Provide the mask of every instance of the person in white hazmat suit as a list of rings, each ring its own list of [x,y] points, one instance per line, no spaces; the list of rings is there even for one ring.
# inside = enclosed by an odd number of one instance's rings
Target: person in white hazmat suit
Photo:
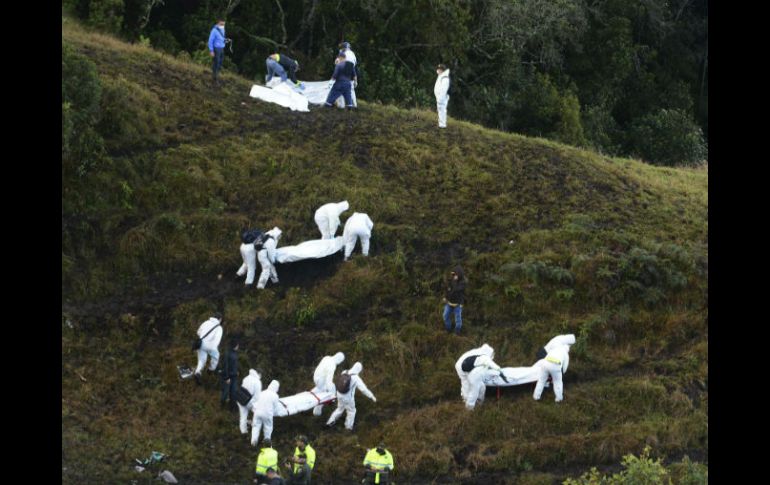
[[[201,324],[197,331],[198,337],[202,339],[200,348],[197,351],[198,362],[194,374],[196,381],[200,384],[200,376],[208,358],[210,357],[209,370],[212,371],[216,370],[220,355],[218,350],[218,346],[224,333],[221,325],[222,318],[221,314],[217,313]]]
[[[467,371],[463,369],[463,364],[470,356],[479,356],[483,355],[489,357],[489,359],[494,359],[494,351],[492,347],[485,343],[480,347],[469,351],[463,354],[457,361],[455,365],[456,371],[461,382],[461,396],[463,400],[466,400],[469,388],[468,375],[473,366]]]
[[[356,362],[351,369],[342,372],[350,376],[350,386],[347,392],[341,393],[339,389],[337,391],[337,408],[331,415],[327,422],[327,426],[331,426],[342,416],[343,412],[347,412],[344,426],[348,430],[352,432],[356,414],[355,397],[355,392],[357,388],[366,396],[376,403],[376,398],[368,388],[360,377],[363,367],[360,362]]]
[[[534,365],[540,368],[540,375],[532,397],[536,400],[540,399],[549,376],[552,380],[556,403],[563,401],[563,383],[562,376],[567,370],[569,363],[569,352],[571,345],[575,343],[575,338],[572,334],[554,338],[546,347],[547,354],[545,358],[538,361]],[[565,337],[556,342],[560,337]]]
[[[465,397],[466,408],[470,410],[474,409],[477,402],[483,402],[486,389],[484,381],[486,377],[492,377],[500,375],[507,383],[507,379],[502,373],[501,369],[492,359],[489,355],[480,355],[473,360],[473,369],[469,372],[467,377],[468,385]]]
[[[321,233],[323,239],[333,239],[340,224],[340,215],[344,212],[349,209],[349,205],[347,201],[343,201],[338,203],[329,203],[322,206],[316,210],[314,219]]]
[[[242,380],[241,386],[249,392],[252,396],[248,403],[245,406],[239,403],[237,403],[239,411],[239,427],[241,434],[245,434],[248,432],[247,425],[248,415],[249,411],[253,411],[253,406],[259,398],[262,388],[261,377],[257,371],[251,368],[248,375]]]
[[[266,389],[261,392],[258,398],[252,407],[253,413],[252,424],[251,445],[256,446],[259,441],[260,431],[263,431],[265,439],[270,439],[273,431],[273,417],[278,411],[280,405],[278,393],[280,384],[277,380],[272,380]]]
[[[363,213],[354,212],[352,216],[346,221],[343,231],[343,236],[345,243],[345,262],[349,259],[353,251],[358,240],[360,240],[363,255],[368,256],[371,233],[373,227],[373,223],[367,214]]]
[[[257,286],[258,289],[264,289],[269,278],[273,283],[278,283],[278,276],[274,265],[275,261],[275,255],[277,243],[281,236],[282,232],[277,226],[265,233],[266,239],[258,253],[257,257],[262,269]]]
[[[438,118],[438,124],[439,128],[446,128],[447,124],[447,110],[449,98],[449,94],[448,93],[450,84],[449,71],[444,64],[439,64],[436,71],[438,75],[434,87],[434,94],[436,98]]]
[[[254,282],[256,271],[256,264],[257,252],[253,244],[242,243],[240,247],[240,251],[243,261],[242,265],[237,272],[237,276],[247,275],[245,282],[245,285],[250,285]]]
[[[549,351],[555,349],[557,346],[564,345],[570,346],[576,343],[576,339],[574,334],[557,335],[549,341],[543,348],[539,349],[536,355],[536,359],[538,360],[544,359]],[[549,382],[545,382],[545,388],[549,388],[550,384]],[[567,364],[564,368],[564,372],[566,372],[566,368],[568,365],[568,354],[567,356]]]
[[[319,391],[326,392],[335,392],[334,375],[337,365],[341,364],[344,361],[345,357],[341,351],[332,356],[324,356],[315,370],[313,379],[316,387]],[[318,405],[313,408],[313,414],[319,417],[322,413],[323,405]]]

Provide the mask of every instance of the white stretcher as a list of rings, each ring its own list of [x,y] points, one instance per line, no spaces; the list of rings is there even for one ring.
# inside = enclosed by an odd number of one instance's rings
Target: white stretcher
[[[275,257],[276,263],[289,263],[299,261],[306,259],[316,259],[325,257],[336,253],[344,248],[344,241],[342,236],[338,236],[333,239],[323,239],[307,241],[295,246],[284,246],[276,249]]]
[[[279,405],[280,412],[275,413],[275,416],[289,416],[313,409],[316,405],[326,405],[336,400],[336,392],[330,392],[318,391],[315,387],[312,390],[303,392],[287,397],[283,397],[279,399],[280,407]]]
[[[489,387],[506,387],[536,382],[540,374],[540,368],[536,366],[529,367],[510,367],[502,368],[501,371],[509,382],[505,382],[502,377],[498,374],[487,373],[484,377],[484,384]]]

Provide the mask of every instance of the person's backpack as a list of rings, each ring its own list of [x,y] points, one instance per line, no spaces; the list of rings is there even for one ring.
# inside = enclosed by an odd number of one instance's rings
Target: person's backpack
[[[453,83],[451,79],[452,78],[447,77],[448,83],[449,83],[447,93],[448,96],[453,96],[455,93],[453,87]]]
[[[192,345],[192,350],[195,351],[199,350],[201,348],[202,342],[206,337],[218,327],[221,325],[221,319],[220,322],[209,330],[204,336],[193,340]]]
[[[235,393],[235,400],[243,406],[246,406],[253,396],[249,391],[242,386],[240,386]]]
[[[478,356],[479,358],[479,355],[474,355],[468,357],[464,359],[461,365],[461,369],[465,372],[470,372],[474,369],[475,365],[475,361]]]
[[[342,394],[349,392],[351,384],[351,376],[346,373],[341,373],[337,378],[335,382],[336,391]]]
[[[273,236],[265,233],[266,234],[262,234],[253,242],[255,249],[255,250],[260,251],[263,247],[267,240],[273,238]]]
[[[250,244],[263,237],[263,232],[257,229],[248,229],[243,231],[242,236],[242,242],[245,244]]]

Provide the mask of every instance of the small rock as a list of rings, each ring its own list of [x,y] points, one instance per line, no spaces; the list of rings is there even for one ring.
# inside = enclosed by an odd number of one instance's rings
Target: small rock
[[[135,470],[140,473],[144,471],[145,469],[144,467],[137,465],[136,467],[135,465]]]

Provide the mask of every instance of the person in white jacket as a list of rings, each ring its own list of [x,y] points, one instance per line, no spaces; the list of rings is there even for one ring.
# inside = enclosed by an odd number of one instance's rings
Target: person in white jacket
[[[569,365],[569,353],[570,347],[574,342],[574,335],[572,335],[572,344],[561,342],[563,343],[556,342],[548,348],[546,358],[536,361],[535,366],[540,368],[540,375],[536,385],[533,397],[536,401],[540,399],[544,388],[549,377],[551,378],[555,395],[555,401],[560,403],[563,399],[563,382],[562,377]]]
[[[468,374],[467,379],[468,383],[465,398],[466,408],[470,410],[474,409],[477,402],[483,402],[486,389],[486,386],[484,382],[485,378],[500,375],[507,381],[500,368],[492,359],[489,355],[480,355],[475,357],[471,356],[468,360],[472,364],[473,368]]]
[[[239,416],[239,427],[241,434],[245,434],[248,432],[247,425],[248,415],[249,411],[253,411],[253,406],[259,398],[262,388],[261,377],[257,371],[251,368],[248,375],[242,380],[242,387],[248,391],[253,396],[245,406],[239,403],[238,402]]]
[[[315,370],[313,378],[316,390],[324,392],[335,392],[334,375],[337,365],[341,364],[344,361],[345,357],[341,351],[332,356],[324,356]],[[313,412],[314,416],[320,416],[323,408],[322,404],[314,407]]]
[[[224,333],[221,325],[222,318],[221,314],[217,313],[201,324],[197,331],[198,337],[202,339],[200,348],[197,351],[198,362],[194,374],[196,381],[200,384],[201,373],[205,365],[208,358],[210,357],[209,370],[212,371],[216,370],[220,355],[218,350],[218,346]]]
[[[260,430],[264,432],[264,439],[270,439],[273,431],[273,418],[280,406],[278,393],[280,383],[276,380],[272,380],[266,389],[260,393],[258,398],[252,407],[253,411],[252,426],[251,445],[256,446],[259,440]]]
[[[438,75],[434,87],[434,93],[437,102],[438,122],[439,128],[446,128],[447,124],[447,109],[449,98],[448,94],[450,83],[449,71],[444,64],[439,64],[436,71]]]
[[[243,232],[242,237],[242,243],[240,247],[240,252],[242,257],[243,263],[237,272],[237,276],[247,275],[245,283],[247,286],[253,284],[256,272],[256,264],[257,252],[253,243],[257,232],[248,230]]]
[[[338,203],[329,203],[322,206],[316,210],[314,219],[321,233],[323,239],[333,239],[340,224],[340,215],[344,212],[349,209],[349,205],[347,201],[343,201]]]
[[[455,365],[456,371],[461,382],[461,399],[466,400],[469,389],[468,375],[474,366],[470,359],[467,363],[466,360],[473,356],[488,356],[490,360],[494,358],[494,348],[485,343],[480,347],[469,351],[463,354],[457,361]],[[462,369],[465,362],[465,366],[467,370]]]
[[[346,221],[343,231],[343,236],[345,243],[345,262],[349,259],[353,251],[358,240],[361,240],[362,255],[368,256],[371,233],[373,227],[373,223],[367,214],[363,213],[354,212],[352,216]]]
[[[536,357],[538,361],[545,358],[548,352],[561,345],[565,345],[569,347],[575,344],[576,339],[574,334],[566,334],[564,335],[558,335],[553,338],[542,348],[537,352]],[[563,364],[563,373],[565,373],[569,364],[569,355],[568,352],[566,358]],[[545,382],[545,388],[549,388],[550,382]]]
[[[282,232],[278,227],[274,227],[273,229],[265,233],[266,240],[257,254],[257,258],[260,263],[262,270],[257,286],[258,289],[265,289],[268,278],[274,283],[278,283],[278,276],[274,265],[276,248],[278,242],[281,236]]]
[[[327,422],[327,426],[331,426],[346,412],[346,417],[344,425],[347,430],[352,431],[355,419],[356,412],[355,399],[355,392],[357,388],[366,396],[376,403],[377,399],[369,389],[359,375],[363,369],[361,362],[356,362],[351,369],[342,372],[350,376],[350,386],[347,392],[342,393],[337,389],[337,408],[331,415]]]

